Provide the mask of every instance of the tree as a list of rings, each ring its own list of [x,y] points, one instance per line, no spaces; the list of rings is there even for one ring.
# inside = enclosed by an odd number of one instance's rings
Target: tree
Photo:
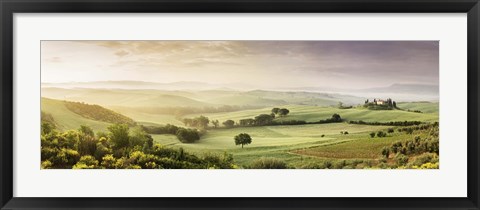
[[[219,121],[217,120],[213,120],[212,123],[216,129],[219,125]]]
[[[273,108],[271,111],[272,113],[276,115],[277,114],[279,113],[280,108]]]
[[[132,130],[131,135],[129,139],[129,146],[133,148],[133,147],[138,146],[143,146],[148,139],[148,138],[150,135],[145,132],[141,127],[137,127],[133,129]]]
[[[255,117],[255,121],[256,125],[267,125],[271,124],[274,118],[271,115],[267,114],[263,114],[259,115]]]
[[[90,127],[85,125],[81,125],[79,129],[79,132],[85,135],[87,135],[93,137],[94,135],[94,131]]]
[[[334,122],[341,122],[342,120],[340,115],[336,113],[332,115],[331,120]]]
[[[252,141],[252,139],[249,134],[243,133],[240,134],[234,137],[235,143],[235,145],[242,145],[242,149],[244,145],[247,145],[251,143]]]
[[[378,137],[386,137],[386,133],[382,131],[378,131],[377,134]]]
[[[255,125],[255,120],[253,119],[243,119],[239,120],[239,125],[242,126],[251,126]]]
[[[188,118],[185,118],[182,120],[185,126],[193,126],[193,120]]]
[[[123,148],[128,146],[129,144],[129,128],[127,124],[112,124],[114,125],[110,125],[107,129],[109,130],[109,137],[111,140],[115,149]]]
[[[376,134],[375,132],[371,132],[370,134],[371,138],[374,138]]]
[[[225,127],[230,128],[234,126],[235,122],[232,120],[226,120],[226,121],[222,123]]]
[[[94,155],[97,149],[97,145],[98,141],[92,136],[80,132],[78,141],[76,144],[76,149],[80,154],[81,156],[90,155]],[[91,133],[93,134],[93,130]]]
[[[44,135],[49,133],[53,131],[55,127],[51,123],[45,122],[41,122],[41,134]]]
[[[278,112],[280,116],[286,116],[289,112],[289,110],[285,108],[282,108],[281,110],[280,108]]]
[[[382,151],[382,155],[386,157],[387,159],[389,157],[390,151],[388,147],[383,147]]]
[[[197,122],[196,125],[197,123],[197,127],[203,128],[207,128],[209,123],[209,121],[208,117],[203,116],[199,116],[199,117],[193,119]]]
[[[182,128],[177,131],[176,135],[179,140],[184,143],[192,143],[200,139],[200,136],[197,130],[191,129],[186,129]]]

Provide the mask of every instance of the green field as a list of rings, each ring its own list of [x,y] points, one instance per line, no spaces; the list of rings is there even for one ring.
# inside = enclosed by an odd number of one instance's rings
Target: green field
[[[428,102],[405,102],[401,103],[398,103],[397,106],[403,109],[408,110],[408,109],[412,110],[416,110],[420,111],[424,113],[431,113],[438,114],[439,110],[439,106],[438,103]]]
[[[377,146],[370,149],[368,145],[364,147],[353,147],[351,148],[362,154],[358,158],[377,158],[381,156],[378,147],[386,146],[397,138],[390,137],[372,140],[368,135],[372,131],[386,130],[388,126],[379,126],[357,125],[342,123],[332,123],[330,124],[298,125],[296,126],[274,126],[252,127],[225,129],[218,129],[210,130],[197,142],[193,144],[187,144],[181,143],[176,140],[174,135],[154,135],[155,141],[161,144],[176,147],[182,147],[187,150],[199,154],[206,151],[216,152],[220,153],[225,152],[232,153],[235,159],[238,163],[245,164],[257,158],[264,157],[272,157],[286,159],[297,159],[302,158],[301,155],[296,154],[295,151],[319,147],[324,148],[328,148],[348,142],[367,139]],[[242,148],[234,144],[233,137],[240,133],[247,133],[253,138],[253,143]],[[349,135],[343,135],[339,133],[342,131],[348,131]],[[312,156],[323,157],[318,155],[306,155],[310,157]]]
[[[294,105],[290,105],[286,106],[281,106],[290,109],[290,115],[276,120],[303,120],[309,122],[313,122],[329,118],[335,113],[340,114],[343,119],[348,121],[352,120],[356,121],[361,120],[368,122],[379,122],[402,121],[420,121],[431,122],[438,121],[438,112],[424,113],[417,113],[398,110],[376,110],[374,111],[366,109],[362,107],[347,109],[341,109],[334,107],[306,106]],[[222,122],[229,119],[236,121],[247,118],[252,118],[260,114],[269,114],[271,109],[272,108],[263,108],[265,109],[248,110],[226,113],[218,113],[210,114],[208,113],[202,114],[212,120],[216,119]],[[197,114],[193,115],[188,115],[184,117],[188,118],[198,116],[201,114]],[[438,106],[438,104],[432,104],[429,106]],[[435,108],[429,108],[433,110]]]

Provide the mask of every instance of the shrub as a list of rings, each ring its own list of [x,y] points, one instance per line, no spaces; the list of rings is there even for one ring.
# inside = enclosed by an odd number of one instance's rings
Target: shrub
[[[51,162],[47,160],[45,162],[44,160],[41,164],[41,169],[50,169],[52,166],[53,165],[52,162]]]
[[[382,131],[378,131],[377,134],[378,137],[386,137],[386,133]]]
[[[186,129],[182,128],[178,130],[176,134],[177,138],[183,143],[192,143],[200,139],[200,136],[197,130],[191,129]]]
[[[101,166],[108,169],[114,169],[115,167],[116,161],[117,161],[115,157],[114,158],[112,154],[108,154],[110,155],[106,155],[103,157],[102,158]]]
[[[387,147],[383,147],[382,151],[382,155],[386,157],[384,158],[388,158],[390,153],[390,149]]]
[[[398,166],[403,166],[407,163],[409,158],[403,154],[399,153],[395,156],[395,160]]]
[[[262,157],[262,158],[255,160],[250,166],[250,168],[257,169],[285,169],[287,168],[287,164],[283,161],[275,158],[268,158]]]
[[[93,169],[98,168],[98,162],[93,156],[87,155],[86,156],[82,156],[78,162],[73,166],[73,169]]]

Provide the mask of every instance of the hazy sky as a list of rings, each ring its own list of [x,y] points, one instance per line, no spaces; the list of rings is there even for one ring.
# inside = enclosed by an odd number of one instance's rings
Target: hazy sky
[[[196,81],[217,84],[240,83],[255,87],[304,87],[308,86],[323,87],[350,88],[356,89],[391,85],[395,83],[438,84],[439,66],[439,47],[437,41],[42,41],[42,82],[78,82],[120,80],[131,80],[166,83],[181,81]]]

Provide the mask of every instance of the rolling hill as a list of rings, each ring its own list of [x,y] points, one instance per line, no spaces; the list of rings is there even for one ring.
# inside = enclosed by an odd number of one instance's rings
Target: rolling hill
[[[89,105],[78,103],[73,103],[76,109],[72,109],[72,102],[69,102],[45,98],[41,98],[41,108],[42,112],[49,115],[53,118],[58,129],[63,130],[78,129],[81,125],[85,125],[90,126],[93,130],[98,131],[105,131],[108,126],[112,123],[134,123],[133,120],[120,114],[114,112],[108,109],[101,107],[97,105]]]
[[[217,107],[226,105],[235,106],[273,106],[291,104],[299,105],[328,106],[335,105],[339,102],[346,104],[358,104],[363,102],[364,98],[338,94],[305,92],[301,91],[293,92],[269,91],[261,90],[247,91],[223,90],[176,91],[168,90],[157,90],[147,89],[143,90],[107,89],[94,89],[76,88],[70,89],[60,88],[44,87],[42,90],[42,97],[64,100],[97,104],[108,107],[193,107],[197,108],[206,107]]]

